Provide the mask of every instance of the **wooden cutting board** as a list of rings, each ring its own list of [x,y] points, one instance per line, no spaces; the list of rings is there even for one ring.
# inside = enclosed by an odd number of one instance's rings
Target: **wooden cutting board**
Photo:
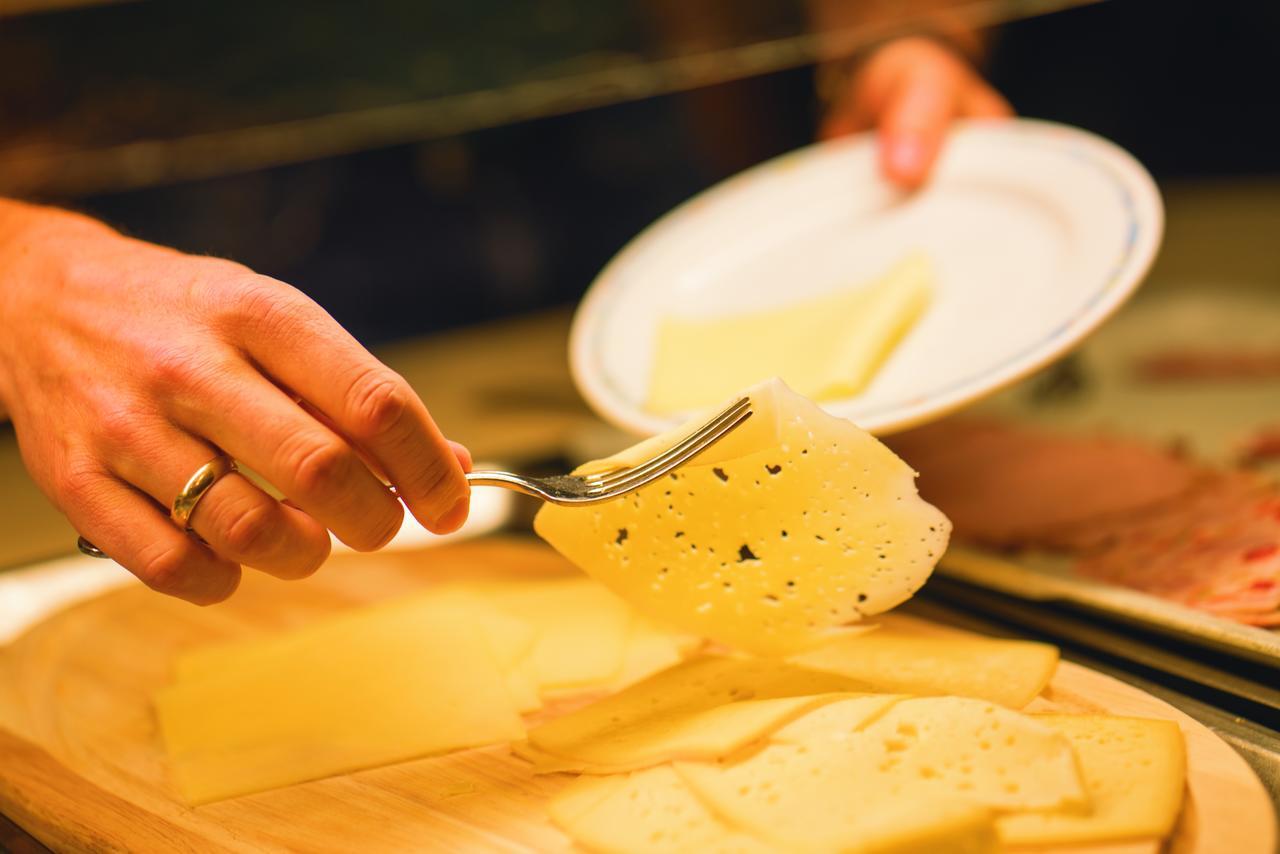
[[[563,775],[536,777],[504,745],[415,761],[189,809],[175,798],[150,703],[151,694],[168,679],[172,659],[180,650],[210,642],[287,629],[347,607],[391,597],[441,580],[511,575],[556,575],[573,570],[547,547],[524,540],[487,540],[411,553],[336,558],[309,581],[285,583],[251,572],[230,602],[204,610],[136,588],[119,590],[60,613],[0,650],[0,810],[54,849],[94,850],[517,851],[568,850],[570,842],[545,818],[545,800],[569,780]],[[1241,758],[1208,730],[1169,705],[1109,677],[1065,662],[1035,708],[1159,717],[1177,720],[1186,736],[1189,756],[1189,798],[1170,850],[1203,854],[1272,854],[1276,819],[1262,786]],[[1098,852],[1154,852],[1158,845],[1143,844],[1077,849]],[[922,623],[921,631],[945,633],[953,629]]]

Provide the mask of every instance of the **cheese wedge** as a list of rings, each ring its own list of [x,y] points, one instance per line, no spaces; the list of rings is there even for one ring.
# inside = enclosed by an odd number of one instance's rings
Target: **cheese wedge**
[[[476,625],[464,617],[442,609],[425,620],[420,609],[375,609],[374,613],[343,617],[335,628],[323,624],[277,641],[285,655],[264,654],[237,671],[184,680],[159,691],[155,703],[176,786],[186,802],[197,804],[446,751],[518,739],[524,732],[490,645]]]
[[[1186,775],[1185,744],[1177,723],[1171,721],[1120,717],[1035,714],[1036,720],[1063,734],[1074,747],[1089,796],[1090,809],[1011,814],[997,820],[998,834],[1007,845],[1077,844],[1165,838],[1171,833],[1182,807]]]
[[[775,850],[750,836],[730,828],[715,817],[668,766],[660,766],[626,776],[585,778],[570,786],[552,801],[550,811],[553,821],[588,851],[625,854],[764,854]]]
[[[716,758],[728,755],[756,741],[810,709],[860,689],[859,683],[843,677],[807,671],[778,662],[703,657],[678,665],[621,692],[534,728],[528,734],[528,748],[516,751],[535,762],[541,772],[577,770],[595,774],[639,769],[678,758]],[[892,704],[894,698],[875,698],[882,705]]]
[[[857,699],[830,704],[813,713],[817,720],[801,719],[777,731],[766,748],[747,757],[719,762],[676,762],[674,768],[714,812],[734,825],[783,846],[843,849],[877,828],[899,842],[915,832],[917,822],[927,823],[936,806],[973,831],[977,839],[990,839],[990,810],[1041,809],[1084,804],[1085,796],[1068,739],[1036,720],[985,702],[959,698],[920,698],[900,701],[870,720]]]
[[[761,655],[794,652],[838,636],[839,627],[890,609],[911,596],[928,577],[947,544],[950,526],[944,515],[916,495],[913,471],[875,438],[846,421],[831,416],[775,379],[747,390],[754,414],[732,433],[674,474],[625,498],[588,508],[542,507],[534,527],[552,546],[651,618]],[[580,474],[638,462],[678,440],[684,431],[676,431],[579,469]]]
[[[1060,654],[1053,645],[1024,641],[1001,640],[961,635],[942,637],[921,635],[889,622],[870,634],[840,640],[788,658],[802,667],[842,674],[863,681],[877,691],[918,695],[951,695],[988,700],[1018,710],[1038,696],[1055,672]]]
[[[907,257],[876,282],[768,310],[709,318],[663,317],[658,327],[646,409],[663,414],[696,411],[751,385],[777,375],[804,396],[820,400],[850,397],[863,391],[892,351],[928,307],[933,275],[929,258],[919,253]]]

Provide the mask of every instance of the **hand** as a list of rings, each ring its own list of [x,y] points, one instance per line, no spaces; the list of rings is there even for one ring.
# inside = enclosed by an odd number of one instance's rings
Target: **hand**
[[[69,213],[0,201],[0,398],[13,420],[24,461],[35,480],[79,532],[153,588],[203,605],[222,600],[235,591],[243,563],[285,579],[308,576],[328,557],[330,530],[356,550],[375,550],[391,540],[404,518],[400,504],[370,468],[384,473],[414,515],[433,532],[456,529],[467,517],[469,454],[446,440],[408,384],[367,352],[322,309],[292,287],[225,260],[190,256],[122,236],[101,224]],[[208,545],[181,531],[167,517],[167,508],[193,471],[223,451],[266,479],[288,498],[278,502],[240,473],[223,476],[209,489],[192,514],[191,527]]]
[[[825,139],[876,128],[880,137],[880,160],[883,173],[892,182],[906,188],[917,188],[925,182],[941,149],[948,126],[955,118],[1002,118],[1014,115],[1011,106],[963,58],[947,47],[928,38],[915,37],[889,42],[863,61],[833,100],[833,107],[824,120],[820,136]]]

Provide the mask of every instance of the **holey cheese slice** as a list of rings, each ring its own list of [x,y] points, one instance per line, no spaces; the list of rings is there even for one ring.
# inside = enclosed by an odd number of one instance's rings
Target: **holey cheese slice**
[[[1017,813],[1000,817],[996,825],[1003,842],[1013,845],[1079,844],[1144,839],[1163,839],[1172,831],[1182,806],[1186,775],[1185,744],[1177,723],[1165,720],[1102,716],[1034,715],[1036,720],[1063,734],[1073,745],[1089,795],[1089,808]]]
[[[1082,806],[1086,799],[1069,741],[1059,733],[1033,719],[986,702],[959,698],[919,698],[900,701],[868,723],[864,701],[857,699],[828,704],[773,733],[770,745],[748,757],[720,762],[676,762],[675,769],[712,811],[730,823],[789,849],[856,850],[854,843],[874,833],[901,842],[924,829],[937,810],[944,809],[963,825],[977,830],[980,838],[991,838],[990,826],[982,827],[988,812]]]
[[[951,525],[942,513],[917,496],[912,469],[872,436],[848,421],[831,416],[775,379],[747,389],[754,415],[725,438],[673,474],[627,497],[585,509],[544,505],[535,519],[535,529],[553,547],[653,618],[757,654],[791,653],[835,636],[835,629],[889,609],[909,598],[926,580],[946,547]],[[634,464],[673,444],[703,419],[699,418],[679,430],[647,440],[615,456],[582,466],[579,474]]]
[[[769,854],[777,849],[725,825],[696,797],[669,766],[660,766],[626,776],[582,778],[560,793],[550,804],[551,819],[586,850],[625,854]]]

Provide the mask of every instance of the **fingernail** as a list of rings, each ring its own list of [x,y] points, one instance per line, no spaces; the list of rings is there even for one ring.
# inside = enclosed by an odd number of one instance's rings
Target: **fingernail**
[[[438,534],[450,533],[460,528],[466,520],[469,510],[469,496],[464,496],[455,503],[450,510],[440,516],[433,529]]]
[[[894,140],[889,149],[887,163],[891,176],[901,180],[916,181],[921,177],[925,164],[925,147],[917,137],[907,136]]]

